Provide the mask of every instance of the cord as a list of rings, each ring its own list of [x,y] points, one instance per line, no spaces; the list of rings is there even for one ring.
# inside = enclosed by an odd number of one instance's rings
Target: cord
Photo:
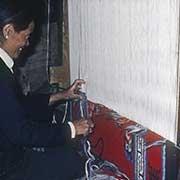
[[[49,83],[49,61],[50,55],[49,57],[50,49],[50,13],[51,9],[50,11],[51,7],[51,0],[47,0],[47,11],[48,15],[47,24],[47,44],[46,42],[47,46],[47,50],[46,57],[47,58],[46,63],[46,69],[47,79]]]
[[[66,101],[65,108],[65,110],[63,118],[62,123],[64,123],[67,115],[68,105],[68,101]]]

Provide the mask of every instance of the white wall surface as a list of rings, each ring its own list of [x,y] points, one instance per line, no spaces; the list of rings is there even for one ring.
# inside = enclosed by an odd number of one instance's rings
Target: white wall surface
[[[87,81],[87,92],[88,98],[92,101],[103,104],[110,108],[114,109],[118,113],[136,121],[174,142],[176,141],[176,137],[178,94],[178,38],[179,6],[179,0],[69,0],[69,24],[70,46],[70,59],[71,79],[72,81],[80,76]]]

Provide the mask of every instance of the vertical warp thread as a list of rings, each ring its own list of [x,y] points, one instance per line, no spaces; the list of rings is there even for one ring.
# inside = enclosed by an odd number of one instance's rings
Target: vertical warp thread
[[[48,83],[50,79],[49,74],[49,59],[50,55],[49,57],[50,49],[50,12],[51,4],[51,0],[47,0],[47,11],[48,15],[47,22],[47,45],[46,60],[46,71],[47,77]]]
[[[78,23],[74,26],[71,26],[70,35],[75,34],[70,38],[71,44],[71,59],[72,63],[79,62],[78,70],[73,65],[72,70],[73,75],[77,70],[81,78],[86,78],[88,85],[88,98],[93,101],[101,103],[153,130],[170,140],[175,141],[175,128],[177,112],[176,108],[177,106],[177,73],[177,60],[175,54],[177,51],[176,43],[173,34],[177,34],[177,24],[176,19],[179,15],[176,11],[177,0],[172,0],[170,5],[169,0],[150,1],[148,0],[133,1],[115,0],[111,1],[107,0],[89,0],[83,1],[79,0],[75,1],[71,0],[69,2],[71,11],[70,14],[71,23]],[[71,6],[78,7],[77,10]],[[72,78],[76,78],[74,75]]]

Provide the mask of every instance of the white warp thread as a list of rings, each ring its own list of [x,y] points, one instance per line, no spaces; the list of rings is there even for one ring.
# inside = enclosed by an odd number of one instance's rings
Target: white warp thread
[[[178,81],[177,77],[178,71],[178,33],[179,11],[179,1],[177,0],[80,0],[69,0],[69,22],[71,78],[72,81],[78,77],[78,66],[80,61],[81,77],[87,81],[87,88],[88,98],[95,102],[101,103],[113,109],[122,115],[134,120],[146,127],[147,127],[174,142],[176,141],[177,125],[178,87]]]

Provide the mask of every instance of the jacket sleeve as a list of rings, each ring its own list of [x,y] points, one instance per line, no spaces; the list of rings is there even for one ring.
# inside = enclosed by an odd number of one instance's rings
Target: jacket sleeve
[[[30,118],[30,119],[34,121],[39,122],[51,123],[52,121],[52,119],[54,108],[53,106],[49,106],[49,94],[38,94],[32,93],[34,94],[29,94],[25,96],[22,96],[21,103],[22,101],[22,105],[26,113]]]
[[[1,104],[0,111],[0,129],[6,136],[10,143],[17,145],[20,145],[28,147],[39,146],[47,147],[52,146],[56,146],[61,145],[70,141],[71,137],[71,132],[70,128],[68,124],[62,124],[42,123],[38,123],[34,121],[29,120],[26,115],[13,90],[12,89],[7,87],[0,84],[0,106]]]

